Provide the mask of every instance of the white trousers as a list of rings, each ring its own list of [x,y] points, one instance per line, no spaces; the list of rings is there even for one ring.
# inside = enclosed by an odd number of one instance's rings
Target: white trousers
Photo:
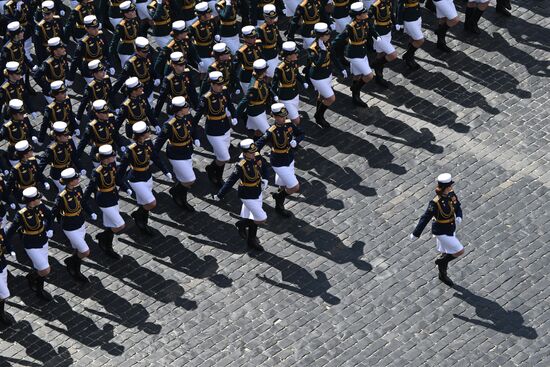
[[[332,75],[331,75],[327,78],[317,80],[312,78],[310,79],[313,85],[315,90],[320,93],[321,96],[325,99],[332,97],[334,94],[334,92],[332,88]]]
[[[444,253],[454,254],[462,250],[463,246],[455,236],[443,235],[438,235],[434,237],[436,237],[437,251]]]
[[[193,164],[192,159],[182,160],[175,160],[169,159],[173,169],[175,175],[178,181],[181,182],[186,183],[195,181],[196,177],[193,170]]]
[[[151,177],[148,181],[143,181],[133,182],[129,181],[129,184],[136,195],[136,200],[138,205],[146,205],[151,203],[156,200],[152,192],[153,188],[153,182]]]
[[[347,16],[347,17],[336,19],[334,19],[336,30],[337,33],[342,33],[345,29],[347,24],[351,23],[352,20],[350,16]]]
[[[301,2],[301,0],[284,0],[285,8],[285,15],[289,17],[290,17],[294,16],[296,9]]]
[[[267,117],[265,112],[260,113],[262,114],[256,116],[252,116],[248,115],[247,119],[247,123],[246,125],[247,129],[256,130],[260,130],[263,134],[268,128],[269,130],[269,125],[267,121]]]
[[[86,232],[86,226],[84,223],[80,228],[72,231],[63,230],[66,236],[69,240],[72,248],[77,250],[79,253],[83,253],[88,252],[89,248],[85,240]]]
[[[250,83],[246,83],[239,81],[239,83],[241,87],[243,94],[246,94],[248,90],[249,86]]]
[[[247,219],[251,219],[255,221],[263,221],[267,219],[267,213],[262,209],[263,202],[262,193],[257,199],[241,199],[242,204],[241,213],[240,212],[241,217]]]
[[[4,300],[8,298],[9,298],[10,294],[9,289],[7,283],[7,279],[8,271],[6,266],[0,273],[0,300]]]
[[[193,24],[194,23],[198,20],[198,17],[196,17],[190,20],[186,21],[185,20],[186,26],[186,27],[190,28]]]
[[[309,49],[309,48],[311,45],[315,40],[315,38],[309,37],[303,37],[303,47],[305,50]]]
[[[221,42],[226,43],[227,46],[230,50],[232,55],[235,55],[238,50],[241,46],[239,37],[237,34],[236,36],[228,37],[221,37]]]
[[[420,40],[424,38],[424,35],[422,29],[422,19],[420,18],[415,21],[411,22],[404,21],[404,32],[410,36],[414,41]]]
[[[280,102],[284,104],[286,109],[287,109],[288,114],[288,118],[292,120],[297,119],[299,116],[299,97],[297,94],[297,96],[290,100],[280,100]]]
[[[142,20],[150,20],[152,19],[149,13],[147,8],[148,4],[148,2],[144,2],[146,3],[139,3],[135,4],[137,9],[136,8],[139,18]]]
[[[99,207],[103,215],[103,226],[107,228],[115,228],[123,226],[125,223],[123,219],[120,214],[118,203],[117,205],[109,207]]]
[[[132,57],[132,55],[128,55],[122,54],[119,53],[118,55],[120,60],[121,66],[121,67],[125,67],[124,66],[128,60]]]
[[[293,160],[289,166],[276,167],[272,166],[272,167],[275,172],[275,184],[279,186],[283,186],[288,188],[292,188],[298,185],[298,181],[296,177],[295,172],[294,162]]]
[[[375,50],[379,53],[391,54],[396,51],[394,47],[391,43],[392,38],[391,33],[390,31],[389,33],[380,36],[380,41],[376,40],[375,40],[373,45]]]
[[[434,2],[434,4],[436,8],[436,17],[439,18],[455,19],[458,16],[453,0],[439,0],[441,1]]]
[[[48,252],[49,246],[47,241],[41,248],[24,249],[33,263],[33,268],[38,271],[41,271],[49,268],[48,256]]]
[[[367,57],[366,56],[362,58],[346,58],[350,63],[350,70],[352,74],[352,75],[359,76],[364,76],[368,75],[372,73],[372,69],[370,67],[369,62]]]
[[[220,161],[229,161],[230,159],[229,149],[231,137],[231,128],[223,135],[219,136],[215,136],[207,135],[207,138],[212,147],[217,160]]]
[[[65,185],[61,184],[59,180],[53,180],[52,178],[52,180],[57,188],[59,193],[65,189]]]

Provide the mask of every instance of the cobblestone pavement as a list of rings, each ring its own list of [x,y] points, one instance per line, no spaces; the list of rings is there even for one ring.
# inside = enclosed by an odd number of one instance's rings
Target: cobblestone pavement
[[[22,265],[10,264],[12,297],[6,307],[18,322],[13,328],[0,330],[1,366],[164,366],[168,365],[211,366],[550,366],[549,258],[543,246],[548,246],[550,167],[549,140],[550,12],[547,1],[514,1],[513,18],[501,18],[490,8],[480,24],[484,33],[478,38],[467,37],[458,26],[452,33],[453,55],[443,55],[435,49],[433,31],[426,30],[428,42],[418,54],[422,70],[409,75],[399,59],[386,74],[393,85],[387,92],[371,84],[365,90],[371,107],[365,111],[352,107],[349,89],[338,79],[337,102],[327,115],[335,128],[325,133],[309,120],[304,123],[307,137],[295,160],[303,193],[289,202],[295,218],[283,221],[274,213],[272,198],[266,199],[269,223],[258,231],[267,252],[250,258],[233,225],[240,204],[234,192],[220,205],[208,199],[211,190],[203,169],[211,153],[201,149],[196,156],[198,183],[192,191],[196,215],[180,213],[166,192],[168,182],[157,180],[158,207],[151,218],[157,234],[149,239],[140,235],[127,214],[128,231],[119,238],[120,262],[105,259],[95,243],[91,245],[92,255],[83,268],[92,284],[81,287],[70,281],[61,261],[70,252],[59,232],[51,244],[52,275],[47,286],[56,300],[44,306],[28,290],[23,276],[30,263],[19,250]],[[445,170],[453,173],[466,217],[458,233],[468,253],[450,266],[450,275],[458,285],[452,290],[439,283],[434,263],[435,245],[428,232],[412,244],[407,237],[433,194],[434,177]],[[313,117],[312,98],[303,96],[303,112]],[[424,13],[425,28],[431,28],[435,21],[433,14]],[[134,200],[125,200],[121,208],[128,213],[134,208]],[[395,35],[400,54],[407,40]],[[90,222],[90,235],[98,229]],[[457,5],[463,18],[463,3]]]

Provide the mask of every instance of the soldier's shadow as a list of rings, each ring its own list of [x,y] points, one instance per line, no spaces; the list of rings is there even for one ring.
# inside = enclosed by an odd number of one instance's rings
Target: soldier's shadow
[[[53,296],[53,300],[47,303],[36,303],[36,294],[29,292],[21,292],[20,297],[25,306],[23,306],[18,303],[9,302],[9,305],[33,314],[45,320],[45,325],[51,329],[91,348],[99,347],[111,355],[116,356],[122,355],[125,348],[121,345],[112,341],[114,337],[114,327],[110,324],[106,324],[100,329],[93,320],[73,310],[73,307],[63,298],[57,295]],[[26,279],[22,276],[15,276],[12,283],[14,287],[20,289],[26,286]],[[57,321],[63,325],[63,328],[54,324]]]
[[[505,310],[501,305],[496,302],[475,294],[460,286],[456,285],[454,287],[458,292],[453,295],[464,301],[475,308],[475,312],[479,319],[470,318],[461,315],[453,314],[454,317],[472,324],[485,327],[504,334],[510,334],[528,339],[535,339],[539,336],[534,328],[524,325],[525,320],[519,311],[511,310]]]
[[[22,320],[17,322],[9,328],[0,331],[0,339],[8,343],[16,343],[20,345],[25,349],[27,356],[41,362],[43,364],[36,364],[31,362],[23,361],[13,358],[1,357],[8,362],[11,362],[18,366],[43,366],[47,365],[63,367],[72,366],[74,362],[68,349],[60,346],[56,351],[52,345],[40,337],[34,334],[34,331],[29,321]]]

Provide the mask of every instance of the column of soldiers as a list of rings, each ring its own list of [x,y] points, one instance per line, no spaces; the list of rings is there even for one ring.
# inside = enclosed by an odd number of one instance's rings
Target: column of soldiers
[[[387,63],[395,61],[398,54],[392,44],[392,30],[402,30],[411,38],[402,59],[412,71],[420,67],[414,56],[424,41],[419,0],[382,0],[358,2],[335,0],[278,1],[274,0],[227,0],[200,2],[193,0],[77,1],[68,10],[60,1],[9,0],[3,4],[3,23],[7,23],[0,56],[1,85],[2,137],[8,141],[0,176],[2,228],[0,232],[0,322],[8,325],[11,321],[4,313],[4,300],[8,297],[5,255],[13,254],[14,234],[19,233],[34,270],[27,275],[30,288],[46,301],[52,297],[43,289],[49,273],[48,240],[53,237],[54,220],[58,221],[74,252],[65,261],[68,272],[78,281],[88,281],[81,271],[82,260],[91,252],[85,240],[87,215],[94,222],[98,217],[87,202],[93,197],[101,212],[103,230],[95,236],[99,246],[110,258],[120,258],[113,246],[114,237],[126,228],[119,209],[119,192],[135,197],[137,207],[131,216],[142,233],[151,233],[149,214],[156,206],[152,178],[152,163],[173,183],[169,191],[177,205],[191,214],[195,210],[187,200],[195,180],[192,153],[204,143],[203,129],[215,158],[206,167],[207,176],[216,189],[211,197],[220,201],[238,181],[238,195],[242,202],[241,218],[235,225],[251,250],[263,250],[257,236],[258,226],[268,219],[262,207],[262,192],[268,188],[269,166],[261,151],[266,146],[270,146],[270,160],[278,190],[272,195],[277,213],[286,218],[292,215],[285,207],[286,198],[300,190],[294,171],[294,151],[304,137],[300,112],[300,93],[313,87],[316,100],[315,122],[325,130],[331,126],[324,113],[336,100],[332,84],[334,72],[350,80],[353,105],[368,108],[360,95],[363,85],[372,80],[386,88],[391,86],[382,73]],[[437,11],[437,47],[447,53],[446,32],[460,21],[452,0],[428,0],[426,6]],[[239,160],[224,181],[225,165],[231,161],[230,149],[233,130],[239,124],[249,130],[249,138],[241,140]],[[485,0],[469,0],[464,28],[469,32],[479,33],[478,22],[488,4]],[[36,94],[30,78],[40,87],[46,102],[40,127],[35,130],[28,117],[39,118],[31,100]],[[79,75],[86,84],[79,98],[81,103],[75,114],[68,91]],[[59,191],[51,209],[44,204],[39,189],[50,190],[50,179]],[[282,38],[279,18],[287,16],[290,23]],[[508,15],[509,3],[499,3],[496,10]],[[298,60],[301,52],[308,57],[301,72]],[[89,176],[88,187],[80,188],[80,177]],[[85,168],[83,156],[90,157],[93,167]],[[15,212],[8,228],[8,206]],[[151,34],[158,48],[148,42]],[[34,147],[43,151],[35,157]]]

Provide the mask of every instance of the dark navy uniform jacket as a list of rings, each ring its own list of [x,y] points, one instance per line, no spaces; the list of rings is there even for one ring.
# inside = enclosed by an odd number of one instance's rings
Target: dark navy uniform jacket
[[[21,233],[24,246],[27,249],[40,248],[47,243],[46,231],[52,229],[53,219],[51,211],[43,204],[37,206],[32,208],[26,207],[18,211],[11,225],[6,232],[6,240],[9,244],[9,239],[17,232]]]
[[[153,148],[153,144],[151,140],[147,140],[143,143],[134,143],[128,146],[124,157],[118,169],[118,173],[122,178],[126,174],[127,168],[130,166],[127,176],[128,181],[133,182],[146,182],[152,177],[150,165],[151,161],[165,174],[169,172],[157,153]]]
[[[192,115],[190,114],[180,118],[174,117],[165,123],[161,132],[157,138],[154,145],[154,150],[158,153],[166,141],[168,141],[166,152],[168,158],[174,160],[186,160],[191,159],[193,152],[193,142],[197,137],[192,121]]]
[[[114,206],[118,204],[119,197],[117,187],[118,186],[123,190],[128,190],[124,180],[120,179],[117,175],[116,163],[114,162],[108,165],[100,165],[93,171],[92,176],[84,194],[85,200],[88,200],[92,194],[95,194],[95,202],[100,207],[105,208]]]
[[[57,195],[54,206],[52,208],[52,214],[62,225],[63,230],[71,231],[79,229],[85,222],[84,211],[90,215],[92,212],[86,201],[82,190],[80,186],[78,186],[72,189],[67,189],[67,188]]]
[[[226,108],[230,112],[232,117],[236,117],[237,113],[232,103],[228,90],[225,87],[221,93],[216,93],[210,91],[203,95],[199,104],[199,107],[192,123],[196,126],[204,114],[206,117],[205,129],[207,135],[214,136],[223,136],[231,127],[230,122],[226,112]]]
[[[5,241],[5,233],[3,228],[0,228],[0,272],[1,272],[6,268],[7,264],[7,262],[5,258],[5,254],[8,254],[14,250],[10,247],[8,247]]]
[[[267,167],[267,163],[263,157],[257,152],[255,158],[251,160],[243,159],[235,165],[234,171],[218,192],[218,197],[222,198],[236,182],[240,180],[238,188],[238,196],[242,199],[256,199],[261,195],[262,189],[262,179],[269,179],[269,171]]]
[[[432,218],[432,233],[435,235],[446,235],[453,236],[456,229],[455,217],[462,217],[462,212],[461,205],[455,193],[451,192],[446,196],[437,196],[432,200],[430,202],[425,212],[421,217],[418,224],[413,232],[414,236],[419,237],[424,229]]]
[[[274,167],[281,167],[288,166],[294,161],[294,155],[293,148],[290,147],[290,141],[294,139],[299,144],[304,138],[304,132],[294,124],[291,122],[287,122],[280,126],[275,124],[270,127],[259,140],[256,141],[257,150],[261,150],[265,145],[269,145],[271,148],[270,164]]]

